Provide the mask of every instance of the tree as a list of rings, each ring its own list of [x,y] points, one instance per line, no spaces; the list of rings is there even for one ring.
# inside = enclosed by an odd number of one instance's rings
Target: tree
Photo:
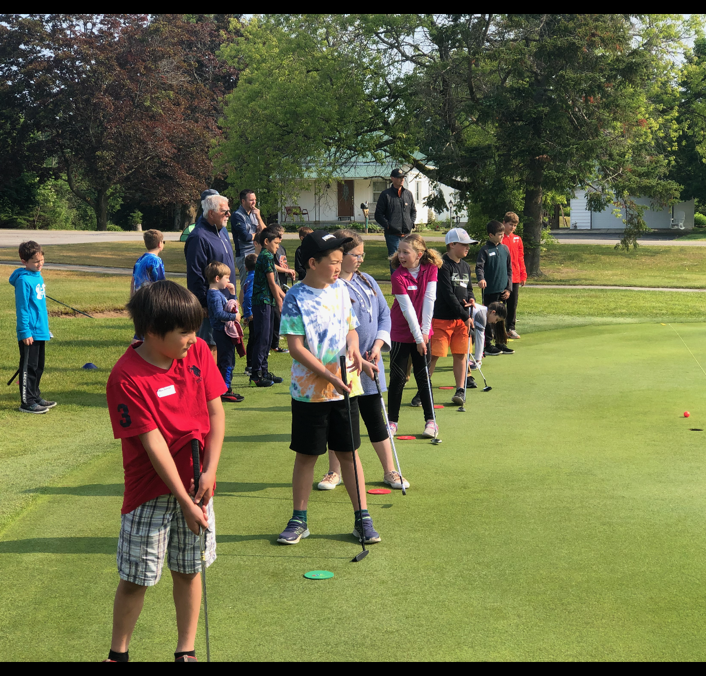
[[[212,86],[213,51],[204,55],[200,45],[205,35],[212,44],[219,31],[177,15],[157,15],[152,19],[144,15],[1,15],[0,20],[0,100],[22,120],[22,135],[31,140],[37,157],[53,161],[54,175],[64,175],[72,191],[94,210],[99,230],[106,230],[109,194],[118,185],[147,204],[185,203],[193,200],[214,173],[208,154],[212,139],[218,135],[216,116],[218,93]]]

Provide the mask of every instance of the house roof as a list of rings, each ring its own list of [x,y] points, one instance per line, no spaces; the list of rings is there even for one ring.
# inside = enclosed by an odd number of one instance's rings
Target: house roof
[[[363,179],[378,178],[389,179],[392,170],[399,167],[406,171],[411,170],[411,165],[407,164],[402,164],[389,160],[382,162],[377,162],[370,154],[352,159],[336,171],[336,178],[343,179]],[[415,155],[419,160],[424,158],[416,152]],[[316,178],[314,175],[309,178]]]

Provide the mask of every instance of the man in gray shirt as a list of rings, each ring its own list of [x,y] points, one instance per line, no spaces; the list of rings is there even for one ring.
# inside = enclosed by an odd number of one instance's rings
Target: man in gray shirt
[[[247,271],[245,265],[245,257],[251,253],[255,253],[254,236],[264,230],[266,226],[261,217],[260,212],[256,205],[256,194],[251,190],[247,189],[240,192],[240,208],[234,212],[231,218],[231,229],[235,251],[235,263],[238,270],[241,286],[247,277]]]

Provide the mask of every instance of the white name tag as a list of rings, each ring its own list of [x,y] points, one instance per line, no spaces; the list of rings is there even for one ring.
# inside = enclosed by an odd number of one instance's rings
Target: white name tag
[[[409,291],[416,290],[414,291],[418,290],[418,287],[416,285],[411,285],[407,287],[407,290]]]
[[[160,388],[157,392],[158,397],[162,398],[176,393],[175,386],[171,385],[166,387]]]
[[[463,288],[467,288],[467,283],[465,282],[460,282],[459,285]]]
[[[489,258],[490,256],[494,256],[497,254],[494,252],[489,252]]]

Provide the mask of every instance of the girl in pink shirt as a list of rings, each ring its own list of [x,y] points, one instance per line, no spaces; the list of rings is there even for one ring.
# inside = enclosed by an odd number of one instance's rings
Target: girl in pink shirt
[[[410,358],[422,403],[425,421],[423,436],[433,438],[438,432],[434,424],[433,405],[426,370],[430,359],[429,340],[432,333],[431,325],[436,294],[438,270],[442,265],[442,259],[439,253],[432,249],[428,249],[423,238],[417,234],[411,234],[401,241],[398,250],[391,258],[391,265],[394,270],[391,278],[392,292],[395,297],[391,312],[391,322],[390,383],[388,395],[389,416],[392,433],[396,434],[402,395],[405,386],[407,365]]]

